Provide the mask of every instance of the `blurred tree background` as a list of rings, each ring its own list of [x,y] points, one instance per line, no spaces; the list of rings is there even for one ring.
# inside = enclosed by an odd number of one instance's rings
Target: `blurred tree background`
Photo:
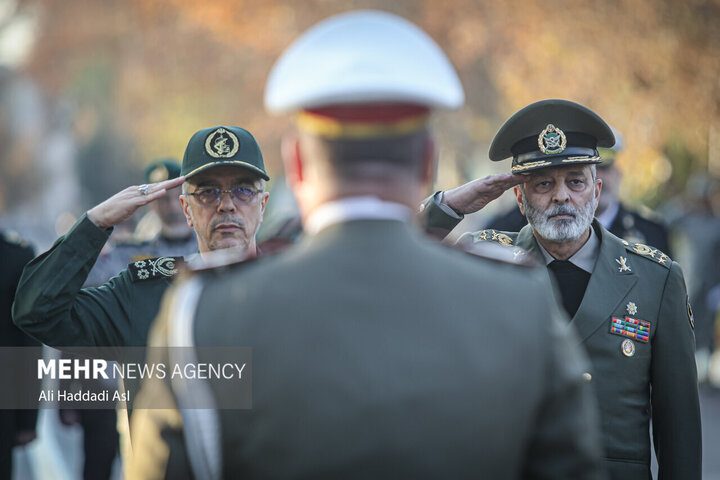
[[[550,0],[485,1],[481,0],[317,0],[295,1],[263,0],[0,0],[0,103],[3,107],[0,122],[0,211],[29,213],[42,209],[55,223],[60,212],[76,215],[126,185],[141,181],[140,170],[155,157],[170,155],[181,157],[188,138],[198,129],[222,123],[242,125],[254,133],[263,148],[272,177],[281,175],[279,138],[291,121],[266,115],[262,102],[265,79],[276,57],[305,29],[330,15],[357,8],[375,8],[399,14],[424,28],[446,51],[459,72],[467,93],[467,104],[460,112],[442,113],[435,118],[441,142],[438,187],[450,187],[476,176],[509,170],[508,163],[490,164],[486,151],[494,133],[507,116],[528,103],[545,98],[566,98],[588,105],[624,134],[627,148],[618,163],[625,174],[623,196],[627,201],[655,206],[682,191],[690,174],[703,171],[720,177],[720,0],[606,0],[602,2]],[[57,192],[42,204],[35,198],[37,190]]]

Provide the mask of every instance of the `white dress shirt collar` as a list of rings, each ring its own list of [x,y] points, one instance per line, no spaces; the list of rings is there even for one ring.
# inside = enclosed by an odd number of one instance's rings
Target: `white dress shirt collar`
[[[373,196],[357,196],[355,197],[347,197],[325,203],[313,211],[307,219],[304,225],[304,231],[310,235],[314,235],[333,224],[356,220],[391,220],[408,222],[412,219],[413,213],[409,207],[393,202],[385,201]]]

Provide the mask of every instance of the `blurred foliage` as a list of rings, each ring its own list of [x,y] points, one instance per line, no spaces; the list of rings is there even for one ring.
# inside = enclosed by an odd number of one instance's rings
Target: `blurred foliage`
[[[424,28],[447,52],[460,74],[469,100],[461,112],[438,115],[436,121],[442,145],[439,182],[444,188],[474,176],[510,168],[507,163],[492,166],[487,160],[487,146],[498,127],[512,112],[535,100],[557,97],[578,101],[591,107],[625,135],[627,147],[618,162],[626,177],[623,195],[629,199],[656,203],[681,187],[690,173],[707,169],[709,125],[720,125],[720,0],[608,0],[601,2],[569,2],[561,0],[514,0],[499,2],[472,0],[404,0],[384,1],[316,0],[283,2],[275,0],[97,0],[22,0],[40,11],[39,39],[26,69],[51,96],[71,97],[83,112],[92,109],[97,125],[109,124],[135,140],[137,151],[128,161],[146,163],[159,156],[181,156],[187,141],[195,130],[222,123],[242,125],[255,133],[264,150],[271,174],[280,174],[279,138],[289,125],[289,119],[278,119],[265,114],[262,101],[265,79],[275,59],[304,29],[333,14],[357,8],[378,8],[402,15]]]

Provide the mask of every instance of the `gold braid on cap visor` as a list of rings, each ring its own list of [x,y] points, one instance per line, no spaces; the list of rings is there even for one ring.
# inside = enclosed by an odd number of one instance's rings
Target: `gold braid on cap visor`
[[[358,139],[397,136],[418,131],[425,127],[429,120],[429,113],[425,113],[387,122],[378,121],[372,122],[357,122],[341,121],[330,117],[314,114],[303,110],[297,115],[296,122],[299,129],[327,138],[351,138]]]

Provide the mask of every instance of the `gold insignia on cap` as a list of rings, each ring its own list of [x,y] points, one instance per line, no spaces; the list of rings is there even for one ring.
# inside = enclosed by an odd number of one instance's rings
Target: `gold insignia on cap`
[[[562,153],[565,149],[567,144],[567,140],[563,131],[551,124],[548,124],[544,130],[538,135],[538,146],[542,153],[547,154],[545,155]]]
[[[150,172],[149,176],[149,180],[151,183],[155,183],[170,179],[169,178],[169,171],[164,165],[160,165],[155,168]]]
[[[619,272],[632,272],[631,268],[627,265],[627,259],[621,256],[617,259],[615,259],[619,266]]]
[[[239,149],[239,142],[237,136],[232,132],[222,127],[215,130],[207,136],[205,143],[205,151],[211,156],[215,158],[233,158]]]
[[[622,352],[625,356],[630,357],[634,355],[635,353],[635,347],[634,343],[630,340],[629,339],[625,339],[622,343]]]

